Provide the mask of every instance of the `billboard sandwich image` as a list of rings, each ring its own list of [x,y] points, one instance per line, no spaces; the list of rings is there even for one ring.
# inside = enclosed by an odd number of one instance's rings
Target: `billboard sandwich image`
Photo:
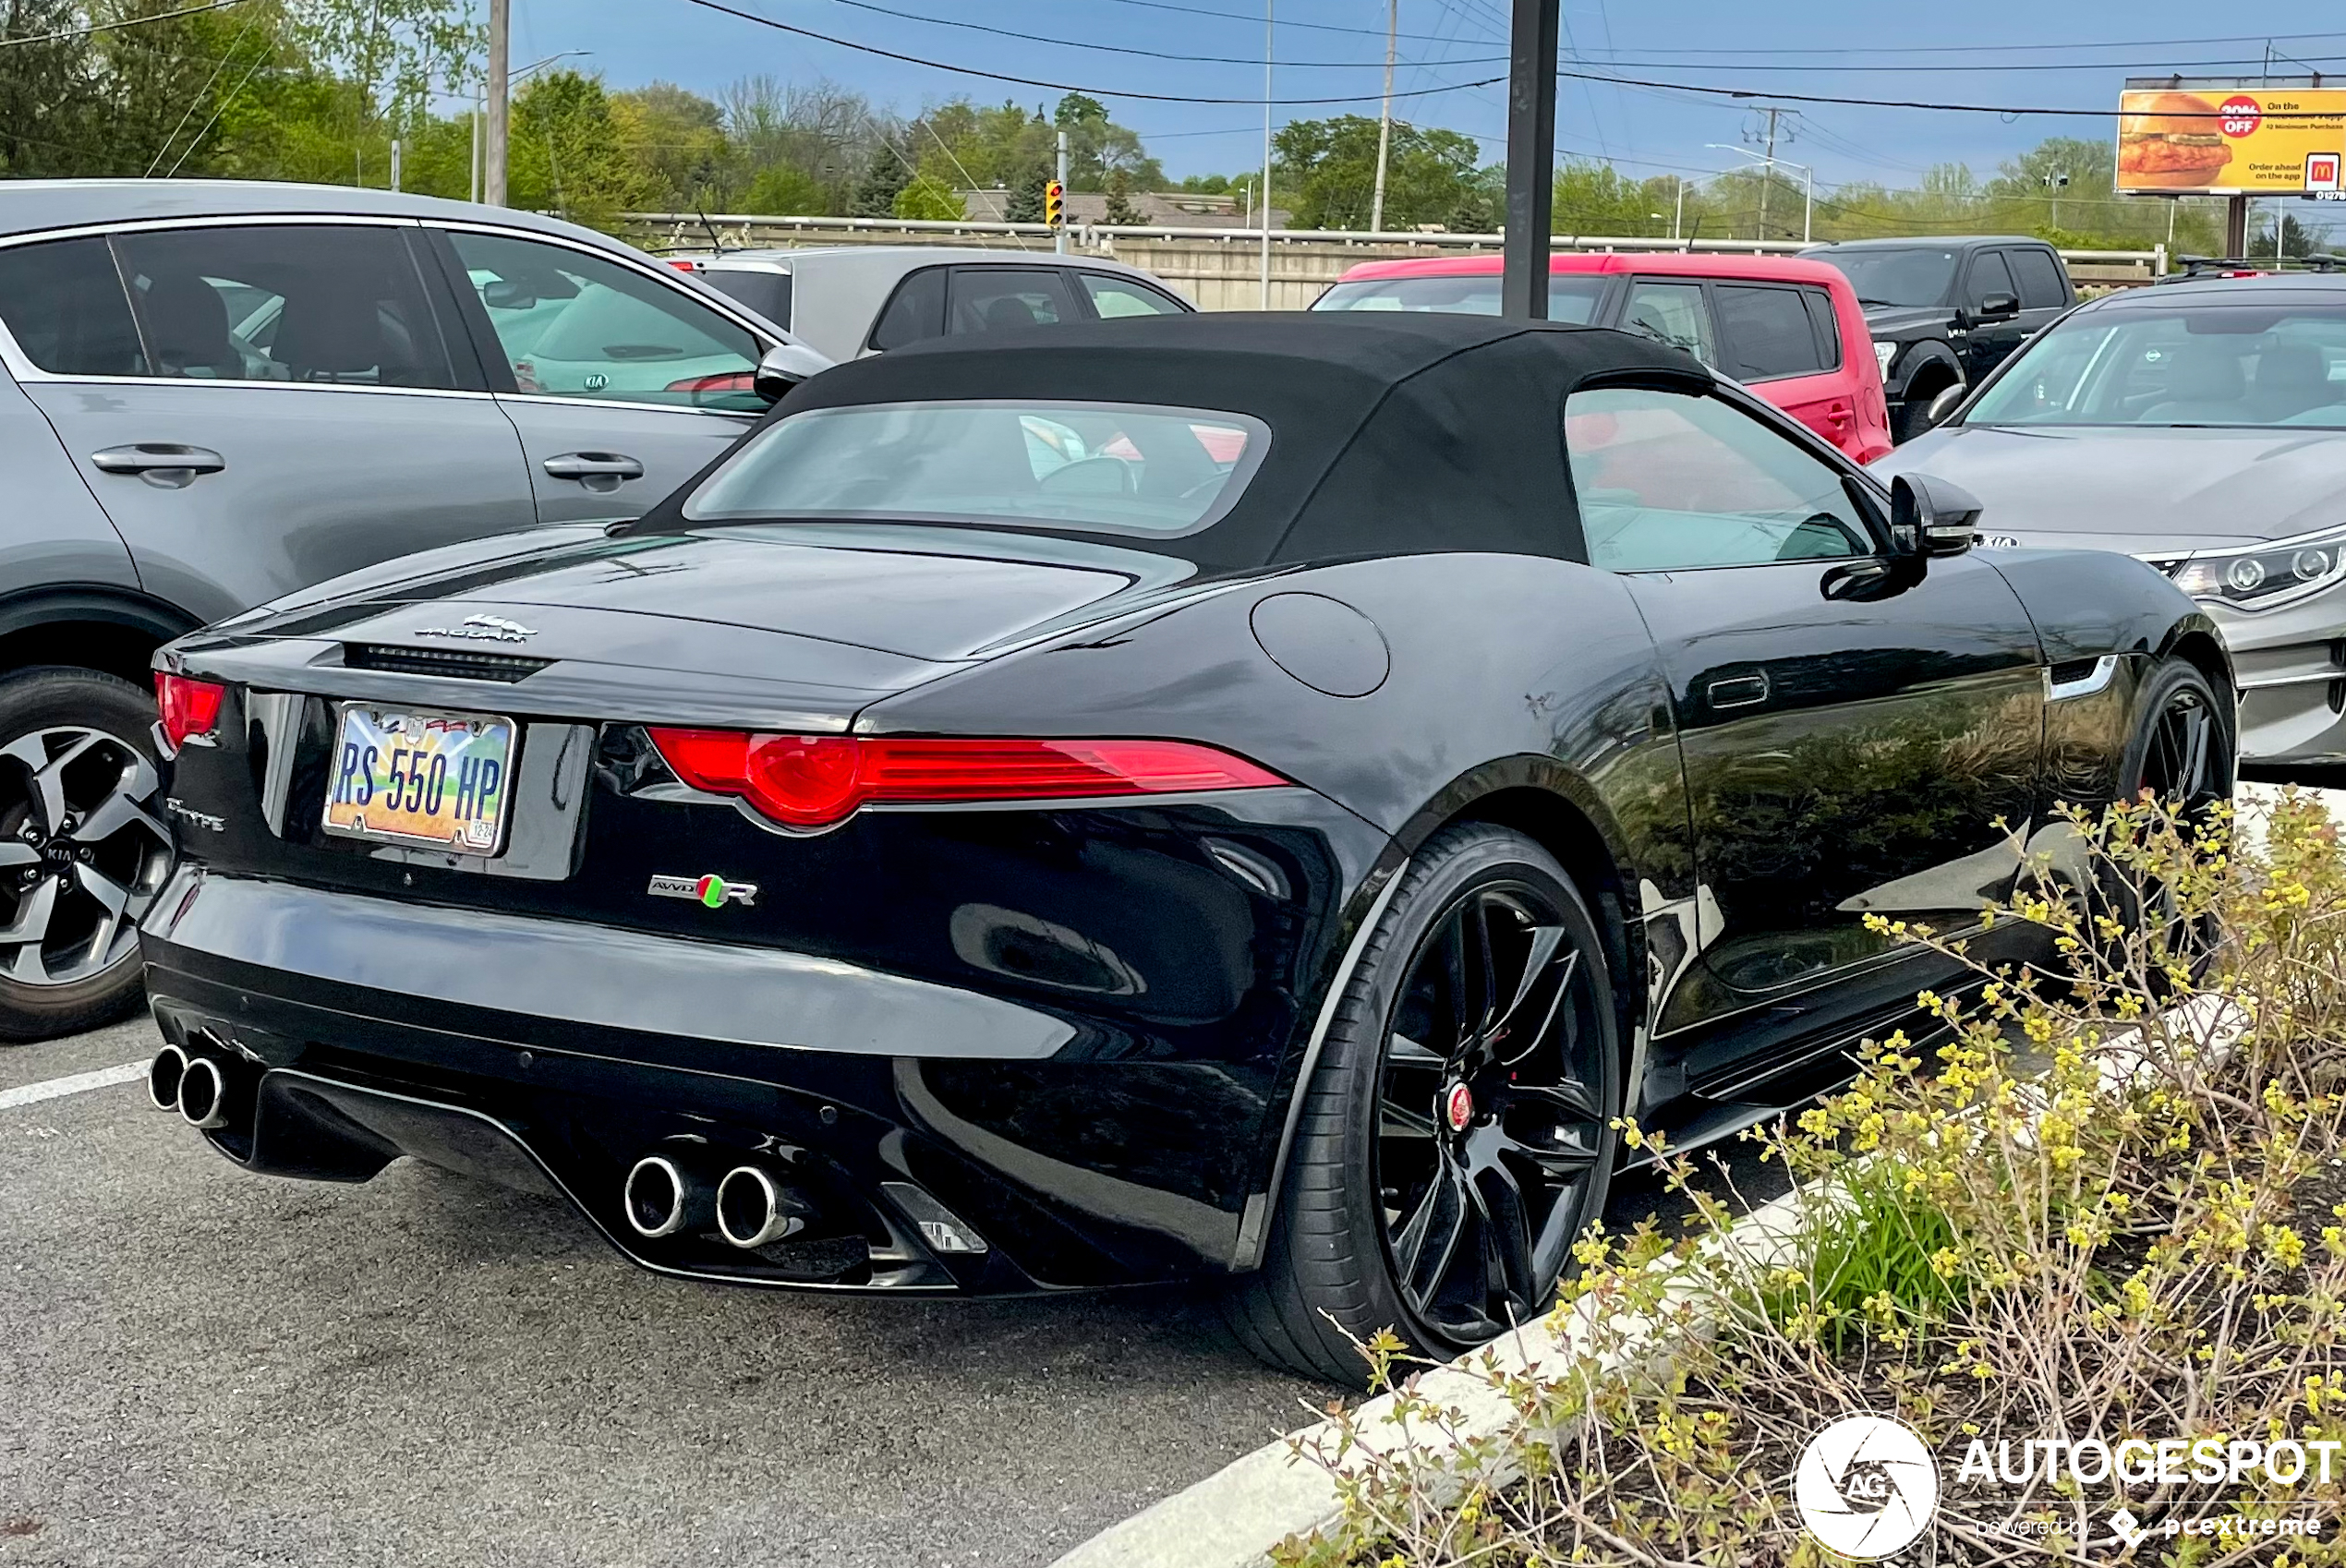
[[[2120,122],[2117,166],[2121,188],[2207,189],[2219,183],[2219,177],[2233,155],[2218,126],[2219,113],[2215,103],[2197,94],[2177,91],[2125,95],[2126,109]]]

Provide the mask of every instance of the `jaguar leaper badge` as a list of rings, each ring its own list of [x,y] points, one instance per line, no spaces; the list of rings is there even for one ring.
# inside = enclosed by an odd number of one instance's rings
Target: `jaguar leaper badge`
[[[730,902],[748,907],[754,905],[758,889],[754,883],[732,882],[715,874],[691,877],[655,874],[651,879],[647,890],[650,896],[693,899],[710,909],[719,909]]]

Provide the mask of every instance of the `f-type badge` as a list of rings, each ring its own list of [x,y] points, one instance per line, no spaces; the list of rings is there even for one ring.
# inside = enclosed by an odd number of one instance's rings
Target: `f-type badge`
[[[652,896],[694,899],[711,909],[718,909],[732,901],[746,907],[754,905],[758,889],[756,884],[728,881],[715,874],[695,877],[653,875],[647,891]]]
[[[457,627],[428,627],[416,630],[412,634],[418,636],[517,642],[536,634],[536,630],[501,617],[482,614],[466,617]]]

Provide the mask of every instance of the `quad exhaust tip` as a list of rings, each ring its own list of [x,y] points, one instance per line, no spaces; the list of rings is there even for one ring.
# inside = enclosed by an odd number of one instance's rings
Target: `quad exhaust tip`
[[[146,1078],[151,1103],[156,1110],[169,1112],[178,1108],[182,1083],[188,1065],[187,1055],[176,1044],[165,1044],[151,1062]]]
[[[629,1172],[623,1186],[623,1205],[629,1226],[646,1239],[658,1239],[686,1231],[696,1234],[707,1229],[715,1217],[716,1199],[705,1182],[665,1155],[649,1155],[638,1160]]]
[[[716,1188],[716,1224],[722,1238],[738,1248],[752,1249],[785,1239],[806,1229],[814,1211],[796,1190],[778,1183],[766,1170],[755,1165],[740,1165],[728,1172]]]
[[[187,1122],[200,1129],[213,1129],[226,1126],[226,1083],[220,1066],[211,1057],[200,1055],[188,1061],[177,1085],[177,1104],[180,1114]]]

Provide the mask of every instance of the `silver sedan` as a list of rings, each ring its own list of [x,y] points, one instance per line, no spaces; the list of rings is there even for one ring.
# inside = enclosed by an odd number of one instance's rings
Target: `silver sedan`
[[[1924,472],[1959,484],[1984,501],[1982,546],[2098,548],[2131,553],[2165,570],[2210,613],[2231,645],[2242,686],[2243,757],[2270,763],[2346,763],[2346,276],[2288,274],[2115,294],[2080,308],[2055,324],[1957,407],[1948,421],[1875,464],[1880,473]]]

